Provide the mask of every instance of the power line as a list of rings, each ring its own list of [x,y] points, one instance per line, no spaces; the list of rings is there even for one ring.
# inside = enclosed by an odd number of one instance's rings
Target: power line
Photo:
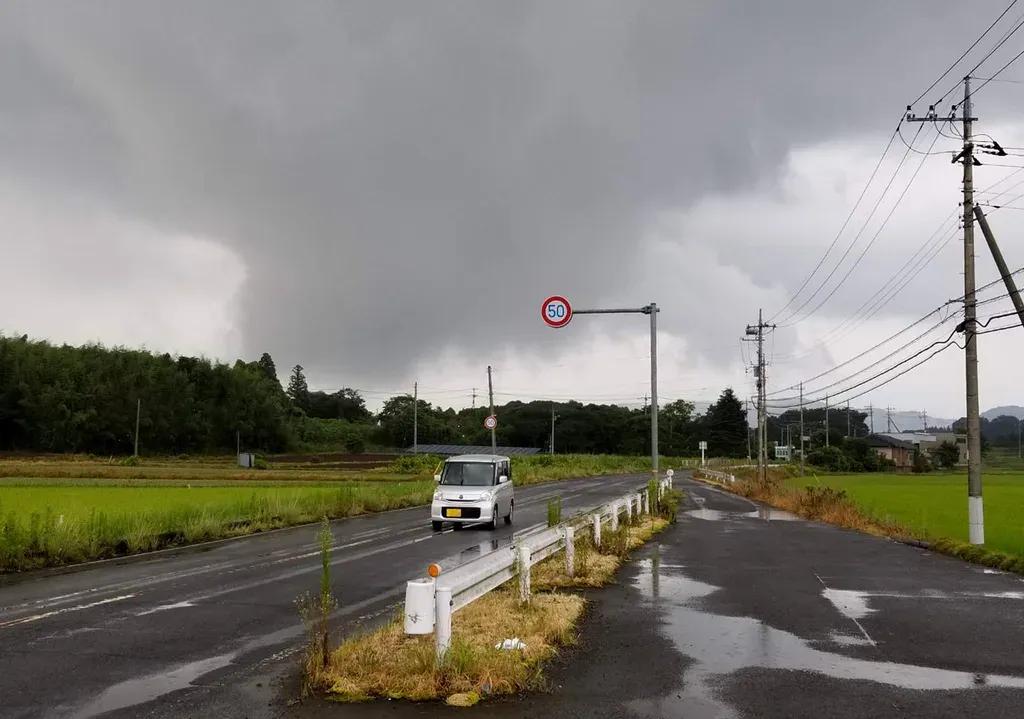
[[[827,249],[811,272],[804,280],[800,287],[790,298],[768,321],[772,321],[785,311],[800,295],[820,269],[834,248],[859,207],[876,176],[896,137],[899,133],[902,122],[902,116],[900,121],[890,137],[883,151],[853,206]]]
[[[794,322],[790,322],[806,303],[787,318],[788,326],[807,319],[814,315],[824,304],[830,300],[851,275],[861,262],[876,241],[896,210],[899,206],[923,167],[927,157],[923,157],[904,188],[884,219],[868,243],[861,252],[854,262],[840,280],[824,298],[809,312],[799,319]],[[859,232],[843,257],[834,269],[833,272],[841,265],[847,253],[856,243],[861,233]],[[937,132],[935,136],[932,140],[929,150],[933,147],[939,136]],[[889,185],[883,192],[882,197],[888,192]],[[865,221],[864,229],[871,218]]]
[[[909,105],[912,106],[916,104],[952,71],[991,31],[1002,19],[1019,0],[1013,0],[976,40],[927,88]]]

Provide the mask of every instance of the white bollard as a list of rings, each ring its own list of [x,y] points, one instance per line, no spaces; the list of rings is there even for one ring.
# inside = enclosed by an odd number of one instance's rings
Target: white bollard
[[[592,516],[593,532],[593,539],[595,548],[600,549],[601,543],[601,519],[600,512],[593,514]]]
[[[563,531],[565,544],[565,553],[566,575],[571,578],[574,577],[575,563],[575,559],[574,528],[570,526],[566,526]]]
[[[631,522],[632,516],[632,497],[627,498],[625,505],[627,523]]]
[[[648,496],[650,491],[646,491],[642,494],[643,508],[643,514],[650,514],[650,505]]]
[[[451,643],[452,592],[451,587],[437,587],[435,597],[435,630],[436,656],[439,662],[443,659]]]
[[[520,599],[521,603],[529,603],[531,592],[531,550],[526,546],[520,546],[518,550]]]
[[[636,506],[638,518],[644,514],[643,503],[643,492],[636,494]]]
[[[611,531],[618,531],[619,521],[619,508],[618,503],[613,503],[611,506]]]

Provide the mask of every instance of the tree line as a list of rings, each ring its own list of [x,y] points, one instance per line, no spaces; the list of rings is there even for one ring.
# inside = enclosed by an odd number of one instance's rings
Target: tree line
[[[244,449],[271,452],[297,450],[361,451],[368,446],[405,449],[413,444],[413,398],[405,394],[388,399],[378,414],[371,413],[357,389],[344,388],[331,392],[310,390],[303,367],[295,365],[284,389],[269,353],[252,362],[240,360],[231,365],[205,359],[94,345],[56,345],[23,337],[0,337],[0,450],[126,454],[133,452],[137,409],[142,453],[169,454],[233,451],[238,440]],[[555,448],[557,452],[647,454],[650,446],[650,409],[574,402],[512,402],[497,407],[499,445],[549,448],[552,411],[555,415]],[[748,428],[743,406],[732,390],[727,388],[707,411],[699,414],[692,403],[681,399],[659,409],[659,450],[664,455],[696,455],[699,440],[708,441],[710,455],[746,457]],[[482,425],[488,410],[443,408],[419,399],[417,414],[420,444],[490,444],[490,434]]]

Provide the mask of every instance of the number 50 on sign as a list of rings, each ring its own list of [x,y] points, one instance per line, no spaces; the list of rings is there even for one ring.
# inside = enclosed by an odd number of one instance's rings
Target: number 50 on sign
[[[569,323],[572,318],[572,310],[570,304],[566,298],[557,295],[549,297],[542,302],[541,312],[542,318],[547,325],[554,328],[558,328],[563,327]]]

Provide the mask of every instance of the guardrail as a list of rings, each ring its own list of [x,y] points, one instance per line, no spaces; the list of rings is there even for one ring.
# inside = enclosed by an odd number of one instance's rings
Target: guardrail
[[[734,483],[736,482],[736,476],[730,473],[706,469],[700,469],[699,472],[707,477],[718,480],[723,482]]]
[[[575,533],[588,527],[593,533],[595,546],[601,547],[601,526],[607,519],[613,532],[618,529],[619,518],[624,512],[628,522],[634,511],[641,515],[650,513],[651,499],[648,495],[648,487],[638,491],[631,492],[597,508],[579,514],[557,526],[512,539],[513,543],[437,576],[439,569],[434,569],[435,577],[407,581],[404,615],[404,628],[406,634],[435,634],[436,654],[440,659],[450,646],[452,614],[494,589],[518,576],[520,600],[528,603],[530,595],[530,567],[564,549],[567,574],[574,575]],[[659,498],[672,487],[672,469],[657,484]]]

